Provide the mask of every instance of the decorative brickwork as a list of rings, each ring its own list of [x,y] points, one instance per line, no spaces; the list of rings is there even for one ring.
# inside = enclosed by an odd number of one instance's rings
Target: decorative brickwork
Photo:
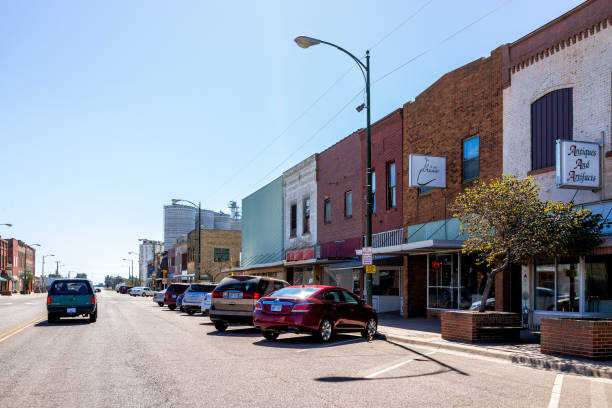
[[[596,360],[612,360],[612,320],[557,318],[543,318],[540,323],[541,337],[541,353],[554,354],[585,358]]]
[[[512,329],[520,326],[520,318],[518,314],[505,312],[486,312],[482,313],[471,311],[445,311],[442,313],[441,326],[441,335],[444,340],[456,340],[468,342],[486,342],[515,341],[519,339],[520,335],[520,331],[516,329]]]

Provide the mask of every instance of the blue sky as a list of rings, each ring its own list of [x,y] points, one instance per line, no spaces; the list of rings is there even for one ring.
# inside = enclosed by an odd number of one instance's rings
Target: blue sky
[[[349,102],[363,87],[363,78],[349,58],[330,47],[318,46],[303,50],[292,41],[297,35],[307,35],[339,44],[361,58],[370,47],[373,81],[425,51],[424,55],[372,85],[372,120],[377,120],[419,94],[443,74],[480,57],[485,57],[498,46],[515,40],[580,4],[578,0],[510,0],[320,1],[298,2],[276,1],[129,1],[6,1],[0,3],[0,143],[5,192],[0,202],[0,222],[14,223],[14,228],[0,227],[0,235],[42,244],[36,267],[40,273],[40,255],[52,253],[63,263],[62,271],[84,272],[98,282],[107,274],[128,274],[123,259],[138,248],[138,238],[162,239],[162,206],[175,197],[201,202],[208,208],[227,211],[228,200],[240,200],[276,177],[287,168],[365,125],[365,113],[353,109],[363,101],[362,95]]]

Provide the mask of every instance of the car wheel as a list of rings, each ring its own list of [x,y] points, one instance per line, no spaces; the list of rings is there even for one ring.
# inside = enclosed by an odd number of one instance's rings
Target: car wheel
[[[368,322],[365,329],[361,332],[362,336],[367,339],[370,340],[376,337],[377,333],[377,323],[375,319],[371,318]]]
[[[176,309],[176,305],[170,305],[168,306],[170,310],[174,310]]]
[[[228,325],[226,323],[222,322],[214,322],[214,325],[217,331],[223,332],[227,329]]]
[[[158,302],[158,305],[161,307],[165,306],[164,305],[164,303],[162,302]]]
[[[144,292],[140,295],[143,297],[147,296],[146,295]]]
[[[279,332],[269,331],[263,331],[262,333],[263,337],[267,339],[272,341],[277,339],[280,333]]]
[[[320,325],[317,335],[318,338],[321,342],[326,343],[330,341],[333,336],[333,325],[331,321],[327,318],[323,319]]]
[[[194,315],[195,311],[196,310],[189,310],[186,312],[190,315]]]
[[[96,322],[97,320],[97,311],[92,314],[90,314],[89,319],[90,323]]]

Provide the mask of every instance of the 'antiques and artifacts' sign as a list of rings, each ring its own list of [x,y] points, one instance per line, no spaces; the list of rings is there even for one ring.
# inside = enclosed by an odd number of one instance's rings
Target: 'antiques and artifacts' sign
[[[422,155],[409,155],[409,187],[421,187],[442,188],[446,188],[446,157],[437,157]]]
[[[600,146],[596,143],[567,140],[556,140],[556,183],[558,188],[573,188],[596,189],[600,188],[601,181],[600,170]]]

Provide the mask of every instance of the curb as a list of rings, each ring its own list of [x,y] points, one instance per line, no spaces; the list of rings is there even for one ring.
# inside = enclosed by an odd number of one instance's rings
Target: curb
[[[544,358],[536,358],[515,353],[489,350],[475,346],[469,346],[458,344],[433,342],[429,341],[406,337],[380,332],[386,339],[394,341],[437,349],[443,349],[473,354],[507,361],[511,363],[526,366],[537,369],[562,372],[564,373],[590,377],[612,379],[612,367],[592,367],[597,363],[592,361],[579,359],[565,359],[561,361],[556,361]]]

